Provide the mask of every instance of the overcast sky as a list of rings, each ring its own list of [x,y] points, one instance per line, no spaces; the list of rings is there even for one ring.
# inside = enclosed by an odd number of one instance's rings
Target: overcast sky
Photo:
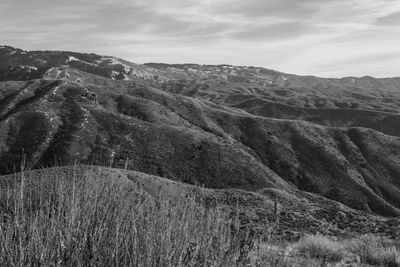
[[[394,0],[84,0],[0,0],[0,43],[17,47],[27,50],[67,50],[98,53],[120,57],[137,63],[152,62],[248,65],[261,66],[289,73],[315,75],[325,77],[358,76],[370,75],[379,77],[400,76],[400,0]]]

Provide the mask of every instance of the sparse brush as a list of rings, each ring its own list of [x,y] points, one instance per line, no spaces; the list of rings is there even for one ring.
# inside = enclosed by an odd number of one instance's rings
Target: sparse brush
[[[341,260],[344,256],[345,251],[342,244],[329,238],[325,236],[319,235],[306,235],[298,241],[295,245],[295,247],[301,254],[306,255],[312,258],[317,258],[322,259],[329,262],[336,262]]]
[[[324,262],[337,262],[343,260],[350,253],[358,255],[363,263],[387,266],[399,266],[400,258],[398,243],[385,239],[372,236],[363,236],[359,238],[339,241],[320,235],[307,235],[294,244],[279,243],[271,234],[278,227],[280,210],[279,204],[276,199],[273,208],[274,217],[265,223],[270,225],[266,238],[247,231],[241,224],[239,202],[233,210],[217,203],[208,204],[202,188],[196,188],[190,193],[171,199],[164,199],[160,187],[153,196],[147,192],[139,179],[132,181],[119,176],[91,170],[86,167],[76,167],[67,169],[55,168],[33,174],[21,172],[15,179],[3,180],[0,186],[0,266],[191,266],[319,266]]]
[[[400,266],[400,249],[397,244],[393,241],[385,238],[372,235],[363,235],[363,236],[353,239],[348,242],[348,246],[351,251],[356,254],[360,256],[362,262],[369,264],[383,266]]]
[[[275,196],[274,200],[273,215],[272,223],[268,224],[270,225],[268,229],[268,235],[267,233],[268,240],[271,240],[272,236],[278,227],[279,223],[280,210],[279,203],[278,199]]]
[[[22,172],[14,188],[8,190],[6,208],[0,210],[2,217],[0,224],[0,266],[51,265],[61,265],[148,266],[219,266],[226,265],[230,266],[239,264],[241,242],[237,233],[232,234],[231,225],[237,222],[228,218],[228,212],[218,208],[207,209],[197,203],[194,198],[189,196],[174,202],[163,200],[161,196],[151,197],[145,194],[140,185],[120,179],[84,174],[77,174],[75,170],[72,175],[55,171],[51,177],[28,177]]]

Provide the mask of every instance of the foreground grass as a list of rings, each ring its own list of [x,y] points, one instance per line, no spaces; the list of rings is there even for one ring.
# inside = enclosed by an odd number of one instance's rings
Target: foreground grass
[[[188,196],[175,203],[161,199],[160,197],[152,198],[148,196],[141,190],[140,185],[117,179],[108,179],[104,177],[78,176],[67,177],[62,173],[55,173],[53,177],[38,177],[34,182],[25,180],[23,175],[18,187],[7,189],[7,198],[3,199],[2,216],[0,224],[0,266],[53,265],[62,265],[85,266],[89,265],[116,266],[175,266],[199,264],[207,266],[229,265],[239,261],[241,256],[239,240],[231,230],[231,226],[238,223],[228,218],[221,209],[206,209],[195,203],[194,199]]]
[[[312,258],[322,259],[325,262],[334,262],[351,263],[359,265],[363,264],[367,264],[375,266],[400,266],[400,241],[395,241],[382,237],[371,235],[365,235],[355,238],[340,241],[325,236],[317,235],[307,235],[294,244],[294,248],[301,254],[306,255]]]
[[[339,264],[349,262],[359,265],[364,264],[383,266],[400,266],[400,244],[383,238],[371,236],[339,241],[328,237],[316,235],[305,236],[295,244],[274,244],[273,240],[261,241],[248,238],[245,232],[239,232],[240,223],[237,217],[221,207],[206,208],[191,196],[183,195],[173,200],[166,200],[159,196],[149,196],[141,187],[140,183],[133,182],[116,177],[92,173],[66,172],[56,170],[34,177],[27,177],[23,172],[16,178],[15,183],[0,187],[0,266],[195,266],[320,266],[328,262]]]

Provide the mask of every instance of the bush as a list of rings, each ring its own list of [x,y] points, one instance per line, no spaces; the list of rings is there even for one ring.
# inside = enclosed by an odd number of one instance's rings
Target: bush
[[[342,244],[329,238],[325,236],[319,235],[307,235],[302,238],[295,244],[295,248],[302,254],[306,255],[312,258],[316,258],[325,260],[329,262],[335,262],[339,261],[344,257],[345,251]]]
[[[394,242],[388,239],[382,237],[378,237],[373,235],[364,235],[356,239],[351,240],[348,244],[349,250],[356,254],[360,256],[362,262],[369,264],[383,266],[400,266],[400,253],[399,249]]]

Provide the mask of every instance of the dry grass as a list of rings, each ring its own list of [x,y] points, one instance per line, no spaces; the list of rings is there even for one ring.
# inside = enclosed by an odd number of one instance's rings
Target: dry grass
[[[68,177],[63,173],[58,173],[52,177],[39,177],[34,182],[26,181],[22,173],[20,185],[7,191],[7,197],[0,207],[1,214],[0,229],[0,266],[21,266],[34,265],[57,266],[62,265],[85,266],[92,265],[115,266],[178,266],[199,264],[209,266],[233,265],[245,259],[242,255],[239,239],[230,229],[237,221],[228,218],[222,209],[206,209],[199,205],[189,196],[175,203],[158,198],[150,199],[141,189],[139,185],[125,181],[111,180],[104,177]],[[41,191],[29,190],[34,187]]]
[[[301,254],[306,255],[312,258],[322,259],[329,262],[335,262],[339,261],[343,259],[345,250],[344,251],[343,245],[339,242],[333,240],[325,236],[319,235],[307,235],[302,238],[296,243],[295,247]]]
[[[123,178],[87,172],[63,172],[61,168],[27,177],[23,172],[12,182],[0,181],[0,266],[197,266],[317,266],[329,262],[346,262],[350,254],[355,256],[353,263],[359,264],[363,263],[381,266],[400,266],[400,243],[373,236],[364,236],[354,239],[340,241],[320,235],[306,235],[295,244],[288,244],[251,240],[243,232],[239,232],[240,224],[238,217],[222,207],[206,208],[191,196],[178,196],[176,201],[163,199],[161,195],[151,196],[142,189],[140,184]]]
[[[354,253],[360,256],[362,262],[369,264],[383,266],[400,266],[400,242],[395,243],[394,241],[381,237],[370,235],[365,235],[355,239],[351,240],[348,244],[349,249]]]
[[[400,266],[400,243],[386,238],[372,235],[365,235],[355,238],[339,241],[325,236],[317,235],[307,235],[298,241],[294,246],[302,255],[306,255],[312,258],[323,259],[324,262],[340,262],[351,261],[351,263],[359,265],[363,264],[367,264],[375,266]]]

